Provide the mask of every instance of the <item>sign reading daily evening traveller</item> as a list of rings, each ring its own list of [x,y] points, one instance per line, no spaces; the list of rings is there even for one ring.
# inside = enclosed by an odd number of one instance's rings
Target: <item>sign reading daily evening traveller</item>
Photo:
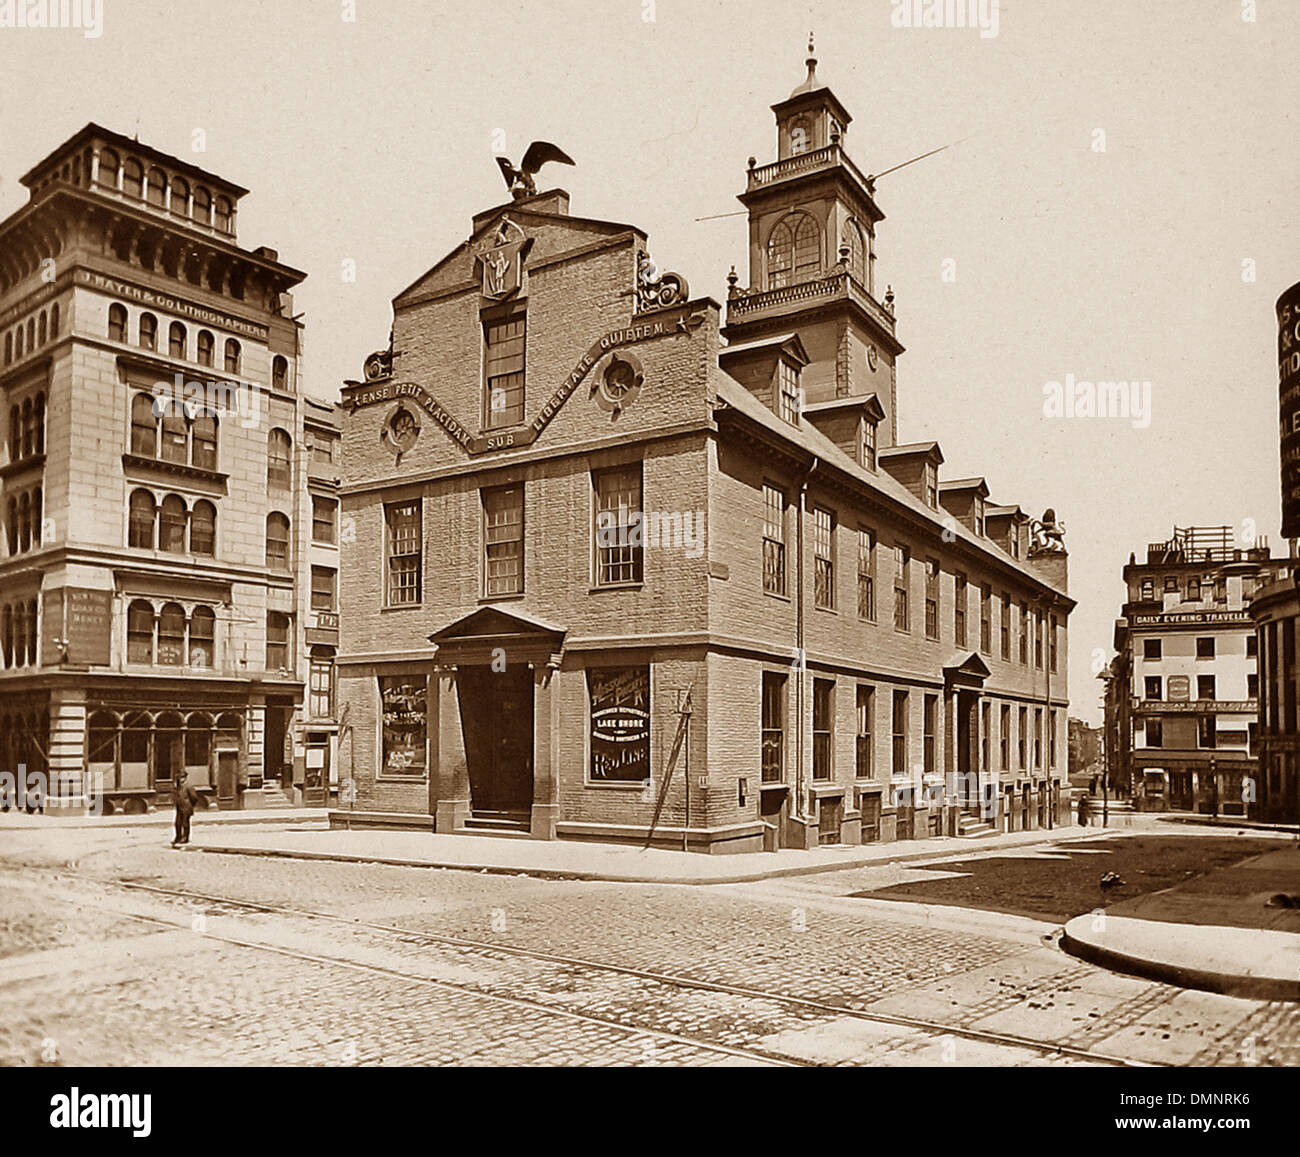
[[[675,333],[689,333],[704,321],[703,314],[688,307],[658,313],[606,334],[592,344],[532,421],[525,428],[476,436],[416,381],[388,382],[357,388],[346,401],[351,410],[406,398],[417,404],[434,419],[452,439],[471,455],[525,446],[533,442],[580,384],[594,365],[610,350]]]

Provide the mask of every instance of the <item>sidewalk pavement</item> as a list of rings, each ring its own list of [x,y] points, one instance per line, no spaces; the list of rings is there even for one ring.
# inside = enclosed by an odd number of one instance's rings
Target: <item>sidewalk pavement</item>
[[[90,828],[113,829],[152,826],[171,828],[174,823],[174,812],[170,809],[139,815],[94,816],[81,814],[61,815],[53,812],[28,814],[22,811],[0,812],[0,831],[9,830],[31,831]],[[260,809],[220,811],[211,809],[196,811],[193,822],[195,827],[212,825],[283,824],[326,820],[329,812],[324,808],[269,808]]]
[[[1259,999],[1300,1000],[1300,846],[1292,844],[1164,890],[1131,899],[1097,913],[1078,916],[1067,923],[1061,943],[1065,951],[1106,967],[1182,986]],[[1269,897],[1286,896],[1292,906],[1268,906]]]
[[[224,833],[210,841],[197,821],[188,851],[373,863],[531,876],[536,878],[696,885],[741,883],[882,864],[976,855],[996,850],[1075,839],[1095,839],[1099,831],[1068,825],[1052,829],[978,837],[946,837],[868,845],[837,845],[813,849],[715,855],[625,845],[389,830],[326,830],[315,825],[282,831]]]

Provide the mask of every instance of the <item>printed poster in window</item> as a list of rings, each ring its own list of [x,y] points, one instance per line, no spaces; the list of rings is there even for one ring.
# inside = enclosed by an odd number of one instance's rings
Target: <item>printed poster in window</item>
[[[649,745],[649,667],[628,667],[624,668],[593,669],[588,672],[591,719],[591,778],[593,782],[644,782],[650,778]]]
[[[427,731],[427,676],[404,676],[379,677],[382,720],[382,766],[384,775],[424,775],[426,767]]]

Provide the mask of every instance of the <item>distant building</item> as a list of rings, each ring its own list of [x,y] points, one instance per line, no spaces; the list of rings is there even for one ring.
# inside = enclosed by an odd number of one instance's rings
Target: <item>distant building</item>
[[[1068,720],[1068,748],[1069,754],[1068,771],[1071,783],[1077,786],[1086,786],[1092,776],[1097,774],[1102,754],[1102,739],[1105,727],[1094,727],[1079,719],[1070,716]]]
[[[224,807],[282,805],[298,800],[324,804],[333,741],[332,664],[337,635],[337,524],[338,424],[332,407],[306,399],[299,376],[301,333],[288,292],[304,278],[268,248],[244,249],[237,243],[236,218],[244,189],[176,157],[92,124],[65,142],[22,178],[30,200],[0,224],[0,758],[0,771],[47,772],[67,804],[82,806],[88,781],[114,809],[136,811],[167,801],[178,773]]]
[[[1176,810],[1244,816],[1256,783],[1258,694],[1256,636],[1247,605],[1257,589],[1286,567],[1285,560],[1270,559],[1267,546],[1237,547],[1232,526],[1176,528],[1170,540],[1149,545],[1142,563],[1131,557],[1123,572],[1128,597],[1115,629],[1108,722],[1114,726],[1119,779],[1131,785],[1136,805],[1143,810]]]
[[[357,533],[342,555],[348,604],[340,662],[341,755],[358,793],[349,822],[430,827],[448,833],[514,829],[541,838],[619,841],[720,852],[927,837],[990,820],[1015,831],[1059,822],[1066,766],[1068,559],[1054,518],[1035,524],[1016,506],[995,506],[981,477],[942,481],[939,444],[899,442],[896,412],[894,302],[877,284],[875,188],[844,149],[851,118],[808,60],[808,78],[775,106],[777,160],[748,166],[741,201],[749,211],[749,288],[733,273],[726,311],[656,269],[637,226],[574,216],[561,189],[526,195],[473,216],[470,238],[395,298],[391,343],[346,390],[344,513]]]

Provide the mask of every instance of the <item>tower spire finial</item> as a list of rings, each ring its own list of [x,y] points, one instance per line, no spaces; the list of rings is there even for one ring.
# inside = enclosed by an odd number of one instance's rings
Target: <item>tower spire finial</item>
[[[808,70],[808,75],[805,83],[811,88],[816,85],[816,72],[817,60],[815,55],[814,34],[810,30],[807,50],[808,56],[805,62]]]

